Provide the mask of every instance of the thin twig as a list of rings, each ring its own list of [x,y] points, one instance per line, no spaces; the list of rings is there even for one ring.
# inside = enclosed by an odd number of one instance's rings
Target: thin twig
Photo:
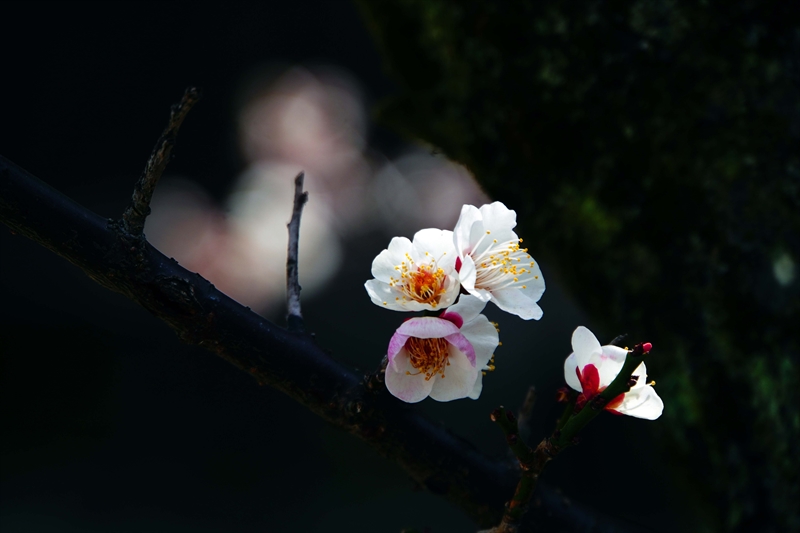
[[[298,278],[298,251],[300,222],[303,208],[308,199],[308,193],[303,191],[304,174],[302,170],[295,178],[293,209],[291,220],[287,225],[289,234],[286,271],[287,285],[287,326],[290,331],[303,331],[304,327],[302,317],[300,296],[301,288]]]
[[[200,90],[195,87],[189,87],[185,91],[179,103],[172,106],[168,123],[152,152],[143,172],[136,184],[133,192],[131,204],[123,214],[123,220],[126,231],[136,237],[140,237],[143,233],[146,218],[150,213],[150,203],[156,186],[169,161],[179,128],[189,111],[200,98]]]
[[[492,533],[516,533],[519,529],[520,522],[527,510],[539,477],[547,463],[555,456],[556,452],[549,439],[545,439],[534,449],[530,448],[520,436],[518,423],[512,412],[501,406],[491,413],[491,420],[497,424],[506,436],[506,440],[511,450],[518,460],[521,470],[521,476],[511,500],[506,503],[504,515],[499,525],[488,531]]]

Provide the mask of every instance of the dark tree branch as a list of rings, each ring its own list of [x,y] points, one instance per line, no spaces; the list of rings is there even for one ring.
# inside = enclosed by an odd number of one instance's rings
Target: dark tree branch
[[[299,256],[298,251],[300,223],[303,208],[308,199],[308,193],[303,191],[304,174],[302,170],[295,178],[293,209],[291,220],[287,225],[289,234],[286,271],[287,283],[287,326],[290,331],[303,331],[304,327],[301,309],[299,276],[298,267]]]
[[[129,297],[169,325],[184,342],[208,349],[254,377],[259,382],[281,390],[335,426],[347,430],[370,444],[377,452],[402,466],[415,481],[457,506],[479,524],[487,528],[501,520],[504,499],[514,491],[518,474],[507,462],[486,457],[467,442],[428,420],[413,407],[398,401],[372,380],[366,380],[328,356],[309,336],[280,328],[229,298],[197,273],[189,272],[151,246],[138,235],[127,230],[125,222],[101,218],[0,156],[0,220],[16,233],[31,238],[76,265],[99,284]],[[540,484],[535,495],[538,502],[525,517],[542,530],[569,532],[635,531],[565,500]]]
[[[135,186],[131,204],[123,214],[123,221],[126,231],[134,236],[142,236],[146,218],[150,213],[150,204],[154,190],[170,159],[172,150],[180,127],[187,114],[200,97],[200,90],[194,87],[189,87],[185,91],[181,101],[171,107],[168,124],[156,144],[142,174]]]

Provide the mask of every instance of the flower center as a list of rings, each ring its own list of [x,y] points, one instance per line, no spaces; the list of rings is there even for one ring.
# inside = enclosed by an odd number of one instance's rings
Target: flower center
[[[394,268],[400,273],[400,278],[390,278],[390,286],[399,288],[403,295],[403,301],[412,300],[421,303],[431,305],[431,307],[436,308],[447,289],[447,277],[444,270],[437,266],[436,259],[430,263],[416,264],[407,253],[406,260]]]
[[[421,338],[411,337],[406,341],[405,348],[408,352],[412,366],[419,371],[414,375],[421,374],[425,374],[425,381],[429,380],[438,373],[444,379],[444,367],[450,365],[448,360],[449,350],[448,341],[443,338]],[[410,372],[406,373],[412,375]]]

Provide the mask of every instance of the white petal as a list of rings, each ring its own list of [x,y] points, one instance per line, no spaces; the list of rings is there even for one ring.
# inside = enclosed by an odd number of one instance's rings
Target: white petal
[[[647,374],[646,367],[643,361],[634,371],[631,376],[637,376],[637,380],[636,384],[632,387],[631,391],[647,386]]]
[[[516,212],[507,208],[503,203],[497,201],[490,204],[484,205],[480,208],[480,212],[485,228],[492,231],[499,231],[504,229],[511,230],[517,225],[516,216]]]
[[[402,299],[396,300],[402,295],[388,284],[373,278],[365,283],[365,287],[373,303],[384,308],[397,311],[414,311],[418,309],[409,308],[407,304],[417,302],[407,302],[403,303]]]
[[[600,382],[599,387],[607,387],[616,377],[618,375],[624,364],[624,359],[621,361],[612,358],[602,353],[594,353],[589,359],[589,364],[594,364],[598,370]]]
[[[480,212],[475,206],[465,204],[462,208],[461,213],[454,230],[454,244],[459,255],[462,259],[465,254],[465,250],[470,250],[470,237],[474,223],[482,218]]]
[[[491,291],[492,299],[500,309],[512,314],[516,315],[525,320],[535,319],[538,320],[543,314],[541,308],[537,305],[536,301],[530,298],[522,291],[518,289],[511,288]]]
[[[421,401],[429,395],[434,384],[434,379],[425,381],[425,376],[412,366],[407,351],[404,349],[397,354],[395,361],[398,369],[393,368],[393,365],[388,365],[385,374],[385,381],[387,388],[392,395],[408,403],[415,403]]]
[[[437,310],[447,308],[455,303],[459,296],[461,287],[457,277],[454,275],[455,271],[453,269],[453,274],[448,274],[445,283],[445,293],[440,297],[440,301],[435,307],[426,304],[424,308]]]
[[[570,387],[579,392],[582,392],[582,387],[580,381],[577,376],[576,369],[579,367],[574,353],[571,353],[565,361],[564,368],[565,380]]]
[[[412,248],[412,244],[410,240],[405,237],[395,237],[391,240],[387,249],[393,261],[399,261],[394,264],[399,264],[400,261],[406,260],[406,254],[411,252]]]
[[[389,283],[391,277],[399,278],[400,274],[396,268],[399,264],[393,257],[392,253],[387,250],[383,250],[373,261],[371,271],[374,278],[385,283]]]
[[[470,295],[462,295],[456,304],[450,307],[447,311],[459,314],[465,324],[479,317],[481,311],[485,308],[486,303],[478,298]]]
[[[488,363],[497,347],[499,342],[499,335],[496,329],[484,315],[479,315],[469,322],[465,322],[460,331],[472,345],[476,356],[476,365],[479,370],[484,369]]]
[[[475,383],[471,392],[468,397],[474,400],[478,399],[482,391],[482,386],[483,376],[482,372],[478,372]]]
[[[582,366],[588,363],[591,355],[597,353],[602,353],[602,348],[599,342],[592,332],[583,326],[579,326],[573,333],[572,338],[572,347],[577,359],[577,363]]]
[[[450,365],[445,367],[444,371],[445,377],[438,375],[430,380],[435,382],[429,396],[438,401],[444,402],[467,397],[472,393],[477,375],[480,371],[468,361],[466,356],[450,344],[450,356],[447,358]]]
[[[662,399],[657,394],[655,390],[652,386],[647,386],[641,389],[627,393],[621,406],[615,410],[623,414],[643,419],[654,420],[661,416],[664,406]]]
[[[418,264],[431,262],[435,260],[438,266],[444,268],[448,273],[454,266],[457,255],[453,241],[453,234],[451,231],[431,228],[418,231],[414,236],[411,255]]]
[[[477,272],[474,261],[470,255],[463,256],[461,267],[458,273],[460,283],[465,289],[471,293],[474,292]]]
[[[449,321],[435,317],[414,317],[402,323],[396,332],[411,337],[415,337],[423,339],[428,338],[441,338],[455,333],[459,333],[459,329],[456,325]]]

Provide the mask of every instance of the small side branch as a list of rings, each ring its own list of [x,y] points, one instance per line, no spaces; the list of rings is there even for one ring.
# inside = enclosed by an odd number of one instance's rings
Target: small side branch
[[[520,522],[527,509],[540,475],[547,464],[557,453],[548,439],[544,439],[535,449],[530,448],[520,436],[518,423],[512,412],[501,406],[493,411],[490,419],[497,424],[503,432],[510,448],[518,460],[522,473],[512,499],[506,503],[505,509],[501,523],[489,531],[489,533],[516,533],[519,529]],[[529,397],[534,394],[529,391]]]
[[[301,309],[300,295],[301,289],[298,278],[298,251],[300,222],[303,208],[308,199],[308,193],[303,191],[304,174],[302,170],[295,178],[293,209],[291,220],[287,225],[289,234],[286,271],[287,283],[287,328],[291,331],[303,331],[304,327]]]
[[[123,223],[126,231],[136,237],[142,236],[146,218],[150,213],[150,203],[156,186],[170,159],[172,150],[176,140],[178,131],[182,123],[189,111],[200,98],[200,90],[194,87],[188,87],[185,92],[180,102],[171,107],[169,122],[155,146],[143,172],[135,186],[131,204],[123,214]]]

